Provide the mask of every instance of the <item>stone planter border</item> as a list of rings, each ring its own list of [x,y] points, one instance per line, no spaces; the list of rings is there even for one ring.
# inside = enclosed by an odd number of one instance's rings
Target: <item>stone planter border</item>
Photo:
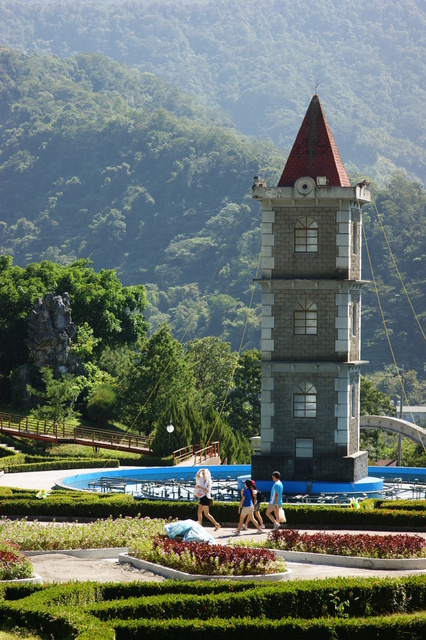
[[[0,580],[0,584],[28,584],[26,583],[33,584],[40,584],[44,583],[42,577],[35,573],[33,578],[16,579],[12,580]]]
[[[191,574],[153,563],[130,556],[126,553],[119,554],[119,563],[129,563],[139,569],[145,570],[169,579],[191,581],[210,580],[257,581],[279,581],[292,579],[292,571],[288,570],[282,573],[264,575],[234,576],[236,575],[224,576],[211,576],[195,574]]]
[[[384,570],[411,570],[415,569],[422,570],[426,570],[426,558],[410,558],[388,559],[373,558],[356,556],[344,556],[328,554],[299,552],[279,550],[273,549],[277,556],[284,558],[288,562],[323,565],[339,566],[347,568],[354,568]]]

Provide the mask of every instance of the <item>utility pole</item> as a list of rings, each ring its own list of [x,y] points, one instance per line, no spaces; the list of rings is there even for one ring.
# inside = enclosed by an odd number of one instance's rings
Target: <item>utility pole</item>
[[[400,408],[399,417],[402,421],[403,414],[403,410],[404,388],[404,365],[402,365],[400,374],[399,374],[401,385]],[[399,435],[398,442],[397,465],[399,468],[401,465],[401,451],[402,437],[400,433]]]

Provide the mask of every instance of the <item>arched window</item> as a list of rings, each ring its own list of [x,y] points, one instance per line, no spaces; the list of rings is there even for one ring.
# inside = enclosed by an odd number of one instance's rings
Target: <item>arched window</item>
[[[294,335],[317,335],[318,323],[317,305],[309,300],[301,300],[297,302],[294,311]]]
[[[293,391],[293,417],[300,418],[316,418],[317,408],[317,395],[316,388],[311,383],[307,382],[305,383],[301,383],[296,386]]]
[[[318,226],[316,221],[309,217],[302,217],[296,222],[294,232],[294,248],[295,252],[310,253],[315,253],[318,249]]]

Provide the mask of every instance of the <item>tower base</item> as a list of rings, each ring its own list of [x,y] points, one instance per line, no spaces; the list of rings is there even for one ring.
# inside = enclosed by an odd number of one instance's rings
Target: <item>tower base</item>
[[[313,464],[311,473],[296,473],[294,467],[294,458],[281,454],[260,454],[252,456],[251,466],[252,474],[252,478],[262,480],[269,480],[274,470],[280,471],[282,481],[300,481],[321,482],[354,483],[368,476],[368,454],[364,451],[359,451],[349,456],[339,457],[331,456],[322,456],[313,459]]]

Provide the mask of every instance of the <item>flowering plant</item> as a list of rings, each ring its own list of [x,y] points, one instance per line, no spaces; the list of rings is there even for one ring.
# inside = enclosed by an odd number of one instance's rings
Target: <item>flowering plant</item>
[[[264,549],[250,549],[239,547],[229,547],[218,544],[214,545],[196,542],[184,542],[163,537],[158,535],[153,541],[151,548],[142,550],[138,544],[134,545],[131,552],[135,557],[192,574],[212,575],[262,575],[286,571],[284,563],[278,559],[273,551]]]
[[[0,519],[0,538],[14,541],[18,548],[22,550],[47,550],[128,547],[134,538],[140,541],[150,541],[156,535],[163,531],[166,520],[145,518],[139,517],[134,518],[128,517],[115,519],[111,518],[83,524],[75,523],[59,523],[55,522],[45,523],[23,519],[19,520],[10,520],[4,517]]]
[[[354,556],[389,559],[400,558],[426,557],[426,540],[418,535],[391,534],[383,535],[359,534],[340,534],[321,532],[312,534],[302,533],[296,530],[287,529],[273,531],[268,534],[267,542],[275,548],[283,550],[349,556]]]
[[[8,541],[0,541],[0,580],[9,580],[29,578],[34,577],[33,568],[30,560],[27,558],[18,550],[16,545]]]

